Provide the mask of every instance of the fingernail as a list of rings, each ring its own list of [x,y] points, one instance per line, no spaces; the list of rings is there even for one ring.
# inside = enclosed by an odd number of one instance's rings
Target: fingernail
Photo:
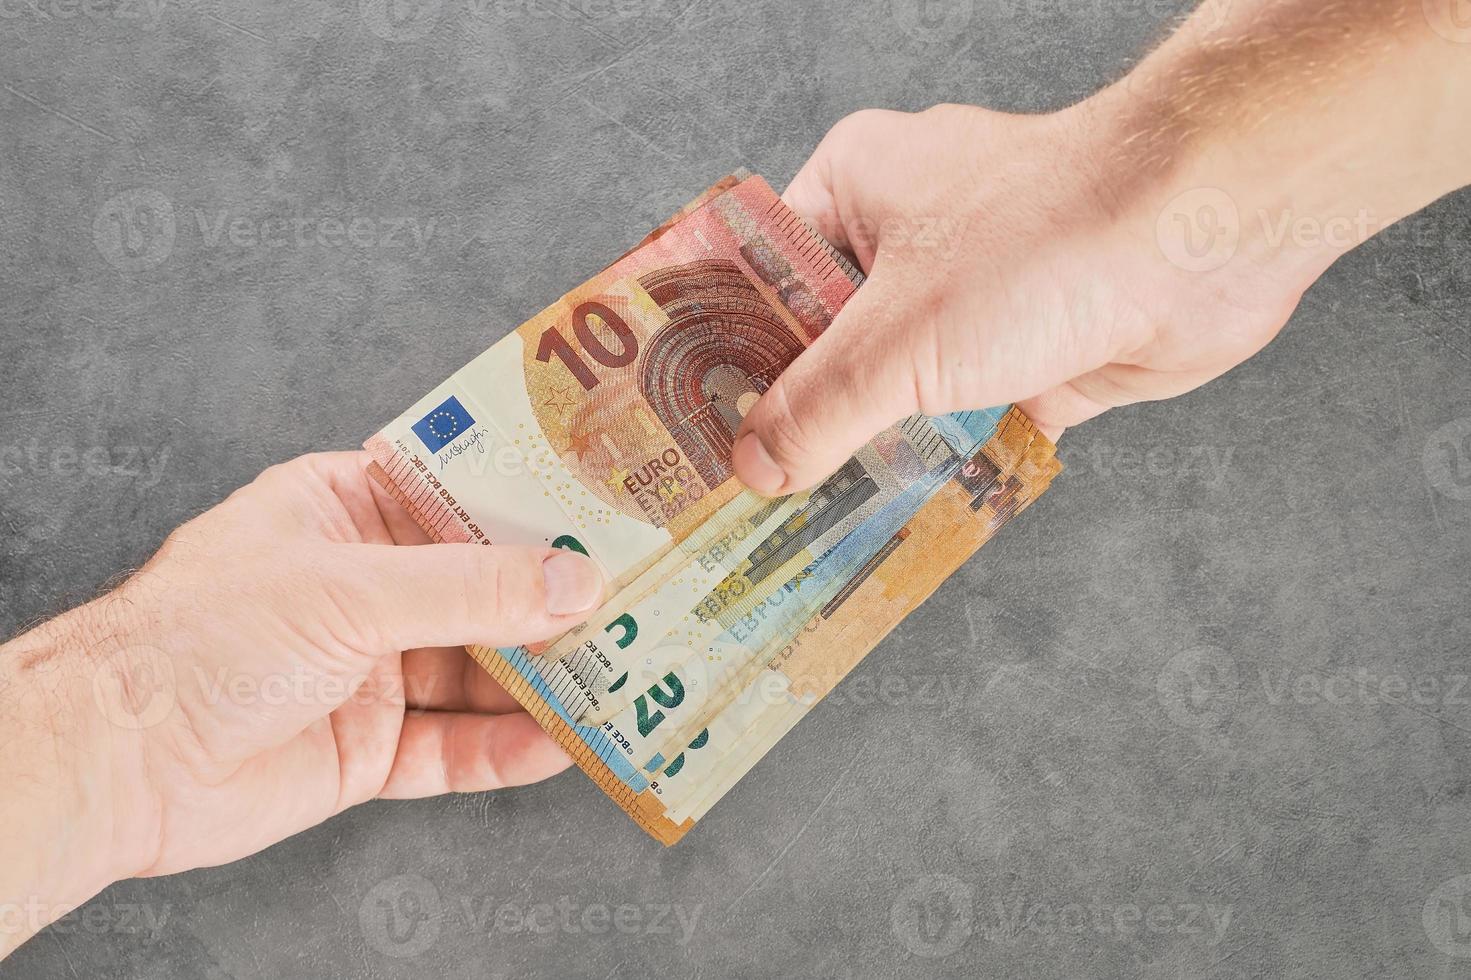
[[[786,475],[770,455],[755,432],[749,432],[738,439],[733,449],[732,460],[742,480],[750,489],[768,496],[776,495],[786,482]]]
[[[552,615],[568,615],[588,611],[601,600],[603,587],[602,577],[596,565],[590,558],[565,550],[560,550],[543,561],[543,569],[546,608]]]

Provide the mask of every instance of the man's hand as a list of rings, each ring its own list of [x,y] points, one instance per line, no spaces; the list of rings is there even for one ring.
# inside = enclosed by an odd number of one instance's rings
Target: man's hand
[[[1307,287],[1339,256],[1371,234],[1470,179],[1471,122],[1449,96],[1471,82],[1471,45],[1451,43],[1422,14],[1420,0],[1209,0],[1176,36],[1120,83],[1069,110],[1028,118],[950,104],[915,114],[869,110],[852,115],[833,128],[784,193],[784,200],[857,261],[869,277],[822,336],[774,383],[747,415],[733,454],[745,484],[765,494],[789,493],[823,479],[880,429],[916,410],[930,415],[1017,402],[1050,436],[1115,406],[1178,395],[1211,380],[1258,351],[1278,333]]]
[[[942,106],[917,114],[869,110],[848,117],[831,131],[785,192],[785,202],[856,259],[869,277],[826,331],[774,384],[748,415],[734,455],[739,474],[750,487],[766,494],[790,493],[823,479],[883,427],[910,413],[938,414],[1015,402],[1050,435],[1117,405],[1179,394],[1214,377],[1258,350],[1274,336],[1295,306],[1303,283],[1274,280],[1247,291],[1207,282],[1169,263],[1154,245],[1152,217],[1133,202],[1122,208],[1097,164],[1105,154],[1085,112],[1036,117],[1013,116],[965,106]]]
[[[0,808],[7,828],[0,896],[8,909],[40,905],[32,923],[4,922],[0,953],[112,880],[223,863],[245,856],[368,799],[485,790],[543,779],[568,766],[567,756],[465,652],[462,644],[511,645],[552,637],[574,625],[602,599],[602,580],[591,560],[564,550],[430,543],[396,503],[365,474],[366,453],[309,455],[276,467],[170,536],[156,556],[118,589],[0,648],[0,685],[7,689],[6,797]]]

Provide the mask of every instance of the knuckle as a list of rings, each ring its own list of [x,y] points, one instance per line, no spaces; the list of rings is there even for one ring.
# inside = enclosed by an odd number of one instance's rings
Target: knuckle
[[[779,464],[786,468],[801,464],[814,447],[810,425],[802,421],[791,399],[789,383],[780,378],[766,394],[767,406],[762,428],[762,442]]]
[[[916,118],[921,118],[944,127],[962,126],[967,127],[982,126],[1011,117],[1008,113],[994,111],[978,106],[961,103],[939,103],[916,114]]]
[[[890,110],[867,108],[850,113],[839,120],[830,130],[829,138],[837,142],[853,142],[866,143],[878,138],[899,120],[909,114]]]
[[[397,624],[380,597],[389,590],[402,587],[400,583],[363,573],[362,569],[346,561],[336,552],[323,550],[310,555],[291,558],[273,572],[271,580],[262,584],[262,604],[284,611],[298,607],[302,596],[311,597],[311,613],[336,651],[348,650],[363,646],[389,646],[396,640]]]
[[[949,305],[938,290],[916,298],[917,319],[928,326],[910,336],[902,362],[911,386],[905,393],[909,410],[932,416],[959,409],[968,400],[964,394],[977,389],[977,352],[969,339],[970,331],[949,330],[947,324],[950,316]]]
[[[262,483],[269,485],[274,485],[289,481],[294,483],[313,470],[312,454],[299,456],[282,462],[273,464],[262,471],[257,480]]]
[[[976,107],[950,102],[944,102],[933,105],[919,114],[932,119],[943,119],[952,118],[959,115],[969,115],[976,111]]]
[[[324,452],[315,452],[301,455],[269,466],[260,473],[252,485],[271,490],[278,490],[292,491],[297,490],[304,484],[322,481],[329,465],[332,454]]]
[[[177,527],[166,536],[160,546],[147,564],[155,567],[195,555],[207,548],[209,536],[199,525],[199,518],[195,518]]]
[[[465,569],[465,592],[468,605],[467,622],[484,622],[488,617],[499,620],[525,614],[537,605],[533,577],[528,570],[526,556],[520,549],[473,546],[466,546]]]

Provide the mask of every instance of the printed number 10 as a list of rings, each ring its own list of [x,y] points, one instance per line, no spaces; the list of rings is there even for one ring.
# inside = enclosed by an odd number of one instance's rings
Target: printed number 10
[[[638,344],[636,335],[623,319],[606,305],[595,301],[586,301],[575,307],[572,316],[573,332],[584,351],[600,364],[609,368],[621,368],[630,364],[637,358]],[[543,331],[536,356],[538,361],[549,363],[554,354],[567,367],[585,390],[591,390],[600,380],[582,357],[569,343],[555,325]],[[595,315],[612,333],[619,343],[619,351],[610,350],[594,332],[589,321],[589,315]]]

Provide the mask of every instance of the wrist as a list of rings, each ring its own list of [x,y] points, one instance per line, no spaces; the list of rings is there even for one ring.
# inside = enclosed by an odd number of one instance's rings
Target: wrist
[[[1466,182],[1471,130],[1451,105],[1453,77],[1471,77],[1463,47],[1451,44],[1420,17],[1400,17],[1394,4],[1367,4],[1355,11],[1339,10],[1331,20],[1307,4],[1284,4],[1267,11],[1222,0],[1205,0],[1181,31],[1121,79],[1074,109],[1090,123],[1103,164],[1140,204],[1140,223],[1172,266],[1228,280],[1244,272],[1258,282],[1264,275],[1298,294],[1345,252]]]
[[[1295,154],[1258,134],[1201,133],[1142,93],[1132,75],[1068,111],[1077,115],[1095,165],[1095,179],[1111,202],[1116,229],[1127,239],[1128,253],[1142,256],[1161,274],[1150,279],[1178,282],[1183,289],[1229,296],[1244,290],[1296,298],[1338,258],[1393,220],[1344,190],[1324,173],[1325,161],[1320,155]]]
[[[0,809],[7,831],[0,869],[0,956],[115,881],[145,870],[157,843],[156,807],[151,805],[143,747],[148,711],[138,709],[136,652],[139,646],[124,599],[115,593],[44,624],[0,647],[0,687],[6,688],[11,708],[7,722],[7,750],[0,759],[0,779],[7,788]]]

